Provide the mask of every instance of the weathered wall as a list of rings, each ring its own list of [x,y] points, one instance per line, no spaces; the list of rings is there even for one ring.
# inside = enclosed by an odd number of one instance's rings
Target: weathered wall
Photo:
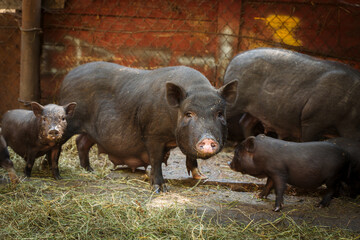
[[[61,82],[65,74],[74,67],[87,62],[100,60],[114,62],[131,67],[147,69],[176,65],[186,65],[197,69],[206,75],[213,85],[218,86],[222,85],[222,78],[229,61],[241,51],[264,46],[287,48],[319,57],[346,62],[360,69],[360,4],[355,0],[315,0],[311,1],[261,0],[171,0],[167,1],[155,0],[144,1],[140,0],[127,1],[111,0],[67,0],[63,9],[44,8],[43,19],[43,38],[41,68],[41,95],[43,103],[56,101]],[[14,87],[7,86],[5,92],[10,95],[10,103],[18,98],[13,95],[17,92],[18,72],[16,68],[11,71]],[[19,58],[18,49],[4,53],[3,63],[5,57]],[[0,95],[0,114],[14,105],[3,105],[4,97]],[[20,43],[19,39],[12,39],[10,49]],[[1,65],[9,76],[9,70],[6,63]],[[6,33],[1,29],[0,33],[1,39]]]
[[[238,52],[264,46],[288,48],[316,56],[343,61],[360,68],[360,26],[355,22],[360,22],[360,6],[354,1],[319,0],[315,1],[246,1],[218,0],[198,1],[182,0],[164,1],[156,0],[144,1],[140,0],[128,1],[102,1],[68,0],[64,11],[44,14],[44,31],[42,89],[44,102],[56,99],[58,88],[63,77],[71,68],[86,62],[100,60],[115,62],[127,66],[147,69],[175,65],[186,65],[197,69],[206,75],[213,85],[218,86],[222,85],[222,77],[229,62]]]
[[[19,92],[20,70],[20,31],[18,28],[18,15],[14,14],[4,13],[0,13],[0,116],[6,111],[14,108],[18,108],[19,104],[18,100]]]

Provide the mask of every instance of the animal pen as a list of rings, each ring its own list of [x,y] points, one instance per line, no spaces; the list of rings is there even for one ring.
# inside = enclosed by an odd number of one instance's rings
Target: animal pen
[[[233,57],[244,51],[261,47],[285,48],[320,58],[343,62],[360,70],[360,0],[147,0],[0,0],[0,119],[7,110],[24,107],[23,101],[35,100],[43,104],[58,103],[60,86],[65,75],[72,69],[82,64],[94,61],[103,61],[117,63],[128,67],[144,69],[183,65],[200,70],[216,88],[222,87],[225,70]],[[202,172],[210,179],[198,182],[187,175],[185,157],[179,149],[172,150],[169,166],[164,167],[164,177],[171,187],[170,192],[156,195],[149,185],[149,179],[144,170],[138,168],[134,173],[122,168],[113,171],[111,164],[104,155],[99,156],[94,147],[90,152],[90,159],[95,171],[90,173],[80,167],[74,137],[63,146],[59,168],[64,179],[55,182],[38,160],[31,179],[24,178],[20,173],[26,165],[24,159],[10,151],[10,156],[22,182],[15,186],[8,183],[7,176],[2,178],[0,169],[0,238],[9,239],[272,239],[280,238],[293,239],[359,239],[360,225],[360,199],[336,198],[329,208],[319,209],[313,208],[323,188],[309,192],[289,187],[286,192],[286,206],[281,213],[274,213],[270,208],[274,199],[274,193],[266,200],[256,199],[256,193],[265,183],[264,179],[243,175],[230,169],[227,163],[234,155],[232,150],[226,149],[200,164]]]
[[[41,1],[1,0],[0,5],[0,42],[1,46],[0,59],[1,84],[0,93],[0,116],[9,109],[18,108],[21,101],[38,100],[43,104],[57,101],[59,86],[64,76],[74,67],[92,61],[108,61],[135,68],[150,69],[167,66],[184,65],[197,69],[205,75],[215,87],[222,86],[223,75],[230,60],[237,54],[243,51],[260,47],[276,47],[285,48],[322,58],[340,61],[360,69],[360,5],[358,0],[298,0],[294,1],[282,0],[195,0],[144,1],[108,0],[60,0],[56,1],[46,0]],[[34,53],[26,63],[29,69],[21,65],[21,52],[29,51]],[[20,84],[21,74],[36,86],[30,89]],[[32,45],[21,50],[21,34],[27,37]],[[25,11],[20,11],[23,5],[30,7],[28,15],[33,21],[24,21]],[[29,95],[18,96],[23,91],[30,91]]]

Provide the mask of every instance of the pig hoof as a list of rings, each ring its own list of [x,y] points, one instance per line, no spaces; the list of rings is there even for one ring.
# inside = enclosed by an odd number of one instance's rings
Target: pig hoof
[[[20,182],[19,178],[15,175],[16,176],[12,176],[10,175],[9,177],[12,184],[16,184]]]
[[[16,174],[15,170],[11,169],[9,170],[8,171],[8,175],[10,180],[12,184],[16,184],[20,182],[20,180]]]
[[[55,178],[53,179],[57,180],[61,180],[63,178],[59,175],[53,177]]]
[[[86,168],[85,166],[85,170],[89,172],[93,172],[94,171],[92,167],[91,166],[87,166]]]
[[[203,174],[202,174],[198,175],[193,175],[193,179],[198,180],[204,180],[209,178],[205,175]]]
[[[281,207],[276,207],[272,210],[275,212],[279,212],[281,209]]]
[[[166,184],[163,184],[162,186],[162,190],[164,193],[169,192],[169,190]]]
[[[161,192],[161,188],[160,185],[155,184],[153,187],[155,193],[159,194]]]
[[[199,169],[195,168],[197,169],[194,169],[190,172],[192,172],[193,179],[198,180],[203,180],[208,179],[208,177],[200,172]]]
[[[10,176],[10,180],[12,184],[18,184],[20,182],[19,178],[15,177],[17,178],[11,178]]]
[[[153,187],[155,193],[160,194],[162,192],[166,193],[167,191],[168,193],[168,189],[166,185],[164,184],[161,185],[155,184]]]
[[[329,206],[329,204],[325,204],[321,202],[315,206],[319,208],[324,208]]]
[[[264,199],[265,199],[268,197],[264,195],[260,193],[260,194],[257,195],[257,198]]]

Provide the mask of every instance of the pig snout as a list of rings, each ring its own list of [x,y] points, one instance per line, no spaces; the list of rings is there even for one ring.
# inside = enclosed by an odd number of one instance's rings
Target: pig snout
[[[218,152],[220,147],[218,142],[211,136],[207,135],[206,135],[200,139],[200,140],[196,145],[196,149],[198,153],[201,157],[209,157],[217,153]]]
[[[47,138],[50,140],[55,140],[61,138],[62,136],[60,129],[59,130],[58,126],[53,126],[55,127],[52,127],[49,129]]]
[[[52,129],[54,130],[50,130],[48,134],[51,136],[55,137],[58,136],[59,132],[57,129]]]

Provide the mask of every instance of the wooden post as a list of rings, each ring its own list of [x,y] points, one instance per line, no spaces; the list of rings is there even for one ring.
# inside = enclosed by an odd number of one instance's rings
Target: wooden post
[[[40,37],[41,25],[41,0],[22,0],[22,16],[21,39],[21,55],[20,78],[20,84],[19,101],[40,101],[40,78],[39,80],[40,72]],[[20,107],[24,109],[24,105],[21,102]]]

